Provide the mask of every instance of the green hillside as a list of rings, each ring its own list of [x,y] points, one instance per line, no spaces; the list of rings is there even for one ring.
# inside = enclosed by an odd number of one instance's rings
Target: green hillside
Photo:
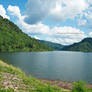
[[[13,23],[7,19],[4,19],[4,18],[0,16],[0,52],[4,52],[9,51],[7,52],[22,51],[47,51],[52,50],[54,49],[50,48],[47,46],[39,42],[35,39],[28,36],[27,34],[23,33],[21,29],[20,29]]]
[[[72,44],[72,45],[64,47],[63,50],[68,51],[77,51],[88,52],[92,52],[92,38],[86,38],[81,41],[82,42]]]
[[[61,49],[65,46],[57,43],[55,43],[48,41],[40,40],[38,41],[54,49],[55,50],[63,50]]]

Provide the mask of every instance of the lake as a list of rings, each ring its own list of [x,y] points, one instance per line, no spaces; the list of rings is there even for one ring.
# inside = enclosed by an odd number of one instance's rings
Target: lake
[[[37,78],[47,79],[56,80],[72,81],[76,81],[81,79],[90,83],[92,83],[92,53],[73,52],[61,51],[53,51],[51,52],[25,52],[9,53],[0,53],[0,59],[7,61],[7,63],[8,63],[20,68],[27,74]]]

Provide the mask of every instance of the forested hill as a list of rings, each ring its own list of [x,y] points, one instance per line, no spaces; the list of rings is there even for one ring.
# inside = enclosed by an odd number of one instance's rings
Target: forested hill
[[[40,42],[54,49],[55,50],[59,50],[57,51],[62,50],[62,48],[65,46],[57,43],[54,43],[49,41],[39,40],[39,42]]]
[[[92,38],[86,38],[81,41],[82,42],[72,44],[72,45],[64,47],[63,50],[68,51],[77,51],[88,52],[92,52]]]
[[[26,34],[21,31],[16,25],[7,19],[4,19],[1,15],[0,18],[0,52],[7,52],[22,51],[48,51],[53,49],[41,43],[35,39],[30,37]]]

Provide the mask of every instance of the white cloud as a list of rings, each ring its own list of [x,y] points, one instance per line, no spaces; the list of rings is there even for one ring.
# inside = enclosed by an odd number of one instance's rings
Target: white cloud
[[[4,5],[0,5],[0,15],[4,18],[10,19],[10,18],[7,14],[6,16],[6,11],[4,7],[2,6]]]
[[[56,0],[28,0],[26,7],[27,9],[26,13],[27,17],[25,19],[26,22],[30,24],[35,24],[42,21],[43,20],[47,17],[52,7],[53,8],[55,5]]]
[[[86,0],[28,0],[27,6],[27,10],[26,13],[27,17],[25,19],[26,22],[30,24],[34,24],[38,23],[42,21],[48,16],[50,16],[52,18],[54,19],[52,20],[59,21],[59,22],[67,19],[73,19],[81,13],[88,8],[88,2],[87,4]]]
[[[27,24],[23,21],[21,22],[20,20],[18,23],[20,22],[20,24],[18,25],[22,26],[23,32],[24,32],[32,36],[33,35],[41,35],[38,37],[43,36],[44,36],[44,38],[43,40],[47,40],[48,39],[46,38],[45,37],[46,36],[51,38],[49,39],[48,40],[51,41],[56,42],[62,44],[71,44],[75,42],[77,42],[81,40],[86,37],[85,33],[82,31],[78,29],[70,27],[55,27],[51,29],[46,25],[42,24],[29,25]],[[35,38],[39,39],[37,37],[37,36]],[[50,40],[51,39],[53,40]]]
[[[21,15],[20,10],[18,6],[13,6],[9,5],[7,9],[10,13],[11,15],[16,16],[19,18],[21,18]]]
[[[92,4],[92,0],[88,0],[88,3],[91,4]]]
[[[46,40],[58,43],[66,45],[73,44],[73,43],[81,41],[83,38],[87,37],[85,33],[79,29],[74,28],[70,27],[56,27],[52,29],[52,30],[56,33],[52,35],[57,36],[55,38],[51,38],[51,36],[49,39],[49,36]],[[58,33],[58,34],[57,35],[57,33]]]
[[[85,13],[85,17],[89,20],[92,20],[92,12],[91,11],[87,11],[89,12]]]
[[[79,19],[78,24],[80,26],[85,26],[87,22],[87,20],[83,19]]]
[[[40,23],[35,24],[31,25],[26,23],[24,20],[26,16],[21,15],[20,13],[21,12],[16,13],[16,11],[12,11],[11,9],[11,12],[9,8],[8,11],[9,11],[11,15],[18,17],[17,23],[18,27],[19,25],[20,27],[23,31],[24,32],[30,35],[31,36],[35,36],[33,37],[38,38],[38,34],[40,39],[41,36],[44,36],[44,39],[42,40],[47,40],[55,42],[62,44],[71,44],[75,42],[77,42],[81,40],[86,37],[85,33],[79,29],[68,26],[62,27],[56,27],[58,26],[51,28],[48,26],[44,24]],[[22,16],[20,18],[19,15],[20,15]],[[20,9],[17,7],[16,5],[17,9]],[[13,10],[13,5],[12,8]]]
[[[37,31],[40,32],[38,34],[43,35],[47,35],[48,37],[44,39],[46,40],[58,43],[66,45],[71,44],[75,43],[73,42],[78,42],[82,40],[83,38],[87,37],[85,33],[82,31],[78,29],[70,27],[55,27],[51,29],[47,26],[42,24],[39,24],[43,26],[39,27],[41,26],[37,27],[35,24],[35,27],[31,27],[31,28],[35,35],[35,31],[37,36]],[[48,30],[45,29],[46,26]],[[31,34],[31,31],[28,32]],[[46,30],[45,31],[45,32],[42,31]]]
[[[45,40],[49,41],[61,44],[65,45],[69,45],[74,43],[77,42],[81,41],[81,39],[79,40],[75,39],[63,38],[56,38],[58,39],[54,38],[48,38]]]
[[[40,38],[39,37],[35,35],[34,38],[40,40]]]
[[[84,10],[86,11],[81,12],[83,13],[81,14],[80,15],[80,19],[77,20],[79,20],[78,23],[79,21],[78,25],[81,26],[87,27],[88,29],[91,28],[92,30],[92,20],[91,22],[92,18],[92,0],[86,0],[88,5],[88,8]]]
[[[92,32],[90,32],[89,35],[89,37],[92,37]]]
[[[59,2],[57,2],[56,6],[53,10],[52,8],[52,13],[51,11],[53,19],[56,19],[56,22],[57,20],[60,21],[68,19],[73,19],[80,14],[85,10],[88,8],[88,4],[87,4],[86,0],[59,0]],[[63,5],[64,3],[64,7]]]

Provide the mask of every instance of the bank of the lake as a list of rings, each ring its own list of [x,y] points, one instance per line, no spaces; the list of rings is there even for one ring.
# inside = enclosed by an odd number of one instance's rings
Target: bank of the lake
[[[29,77],[24,74],[20,69],[16,68],[11,65],[9,65],[5,63],[2,61],[0,61],[0,92],[69,92],[69,90],[66,90],[62,88],[55,86],[50,86],[50,84],[46,83],[44,83],[41,81],[32,77]],[[52,91],[49,91],[50,90]]]
[[[2,61],[0,61],[0,92],[75,92],[73,91],[71,91],[74,86],[72,82],[59,81],[53,80],[49,80],[37,79],[30,76],[25,75],[25,73],[24,73],[18,68],[16,68],[11,65],[9,65],[5,63]],[[91,89],[92,85],[90,84],[88,84],[87,87],[87,91],[85,91],[85,92],[92,92],[92,87]],[[84,92],[84,91],[82,91],[80,92]],[[76,92],[78,92],[80,91],[77,91]]]

